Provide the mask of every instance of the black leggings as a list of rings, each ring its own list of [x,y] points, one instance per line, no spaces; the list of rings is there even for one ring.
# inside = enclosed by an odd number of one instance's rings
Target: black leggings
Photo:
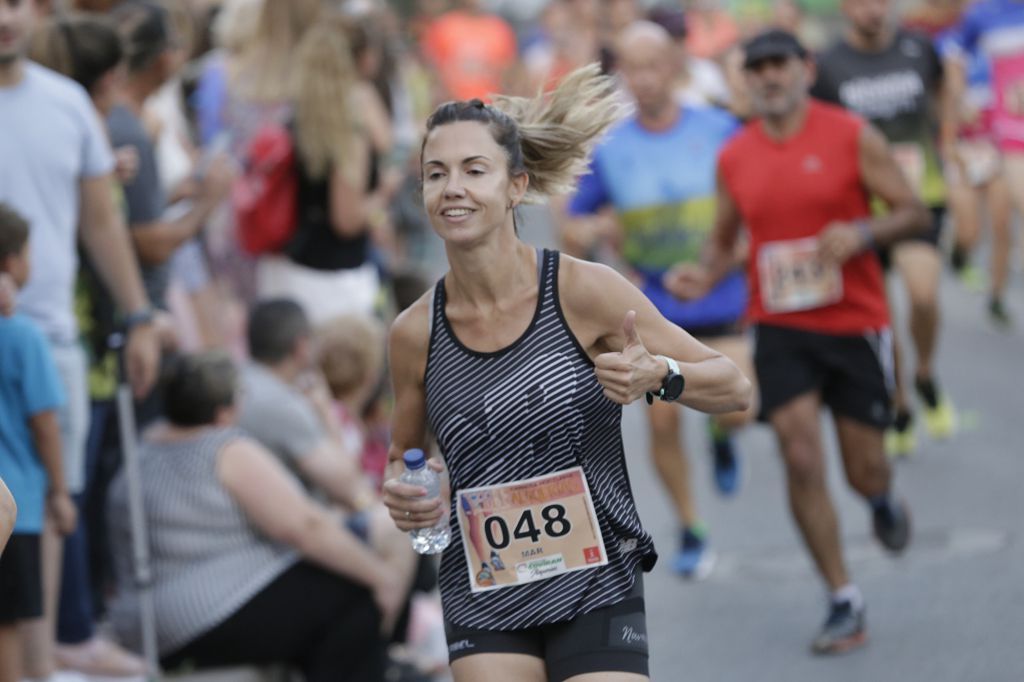
[[[383,679],[386,663],[386,646],[380,634],[380,616],[370,592],[316,566],[303,562],[288,570],[223,623],[161,660],[161,665],[166,671],[183,667],[208,668],[238,665],[289,663],[301,670],[307,682],[377,682]]]

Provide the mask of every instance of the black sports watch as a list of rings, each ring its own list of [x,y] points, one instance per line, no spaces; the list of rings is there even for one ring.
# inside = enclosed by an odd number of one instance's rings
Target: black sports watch
[[[683,376],[680,372],[678,363],[673,358],[659,355],[657,358],[666,362],[668,370],[662,381],[661,389],[657,393],[647,392],[646,396],[647,404],[652,405],[655,397],[666,402],[676,402],[681,395],[685,387],[685,380]]]

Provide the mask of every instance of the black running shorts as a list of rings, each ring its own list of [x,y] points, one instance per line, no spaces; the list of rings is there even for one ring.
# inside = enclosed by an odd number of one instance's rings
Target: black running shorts
[[[571,621],[515,631],[493,631],[464,628],[445,621],[450,661],[478,654],[508,653],[530,655],[545,661],[548,679],[552,682],[560,682],[576,675],[600,672],[621,672],[648,675],[648,646],[642,576],[638,573],[633,589],[622,602],[581,615]]]
[[[42,615],[42,599],[40,545],[40,536],[36,534],[15,534],[10,539],[6,547],[0,554],[0,625],[11,625],[20,621],[37,618]]]
[[[820,391],[823,403],[837,415],[845,416],[881,429],[887,428],[891,420],[891,391],[893,387],[892,333],[887,329],[862,335],[832,335],[770,325],[758,325],[755,329],[755,343],[754,358],[761,399],[760,420],[768,421],[773,411],[797,397],[812,391]]]
[[[908,238],[904,241],[930,244],[938,248],[941,240],[943,228],[945,223],[946,209],[944,206],[930,208],[932,221],[927,231]],[[884,269],[888,271],[892,264],[891,249],[899,243],[878,248],[877,253]]]

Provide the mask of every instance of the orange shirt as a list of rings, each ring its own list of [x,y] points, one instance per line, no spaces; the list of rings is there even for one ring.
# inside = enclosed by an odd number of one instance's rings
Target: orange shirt
[[[738,25],[727,12],[717,11],[712,13],[700,15],[694,15],[688,18],[687,25],[686,49],[693,56],[706,59],[716,59],[738,42],[740,38],[740,31]]]
[[[421,46],[426,57],[439,72],[442,82],[450,96],[459,100],[478,98],[483,99],[490,95],[501,91],[503,74],[516,60],[516,40],[513,31],[506,22],[497,16],[453,11],[438,18],[426,29]]]

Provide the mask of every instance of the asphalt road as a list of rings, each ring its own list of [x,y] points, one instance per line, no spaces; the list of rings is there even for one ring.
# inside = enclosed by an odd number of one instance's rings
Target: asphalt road
[[[833,436],[825,419],[831,482],[840,515],[848,565],[868,602],[869,646],[840,658],[812,658],[807,648],[825,616],[824,592],[789,517],[780,462],[772,433],[764,426],[751,426],[738,439],[743,455],[743,484],[738,496],[723,500],[714,492],[701,414],[688,413],[683,435],[690,453],[699,505],[719,560],[715,572],[703,582],[685,582],[671,573],[669,559],[677,540],[675,521],[648,457],[644,405],[636,404],[625,410],[623,428],[633,485],[643,521],[654,537],[664,560],[645,578],[653,680],[689,682],[915,681],[940,682],[1024,682],[1024,437],[1024,401],[1019,392],[1024,383],[1024,333],[997,331],[987,320],[984,295],[969,292],[947,275],[942,288],[944,323],[937,374],[960,412],[961,428],[953,440],[932,443],[920,428],[918,454],[897,466],[896,490],[911,503],[915,534],[908,553],[896,560],[885,555],[872,541],[868,509],[843,483]],[[524,239],[539,245],[553,244],[542,212],[532,210],[521,221]],[[1024,280],[1018,268],[1009,298],[1010,309],[1024,327]]]

